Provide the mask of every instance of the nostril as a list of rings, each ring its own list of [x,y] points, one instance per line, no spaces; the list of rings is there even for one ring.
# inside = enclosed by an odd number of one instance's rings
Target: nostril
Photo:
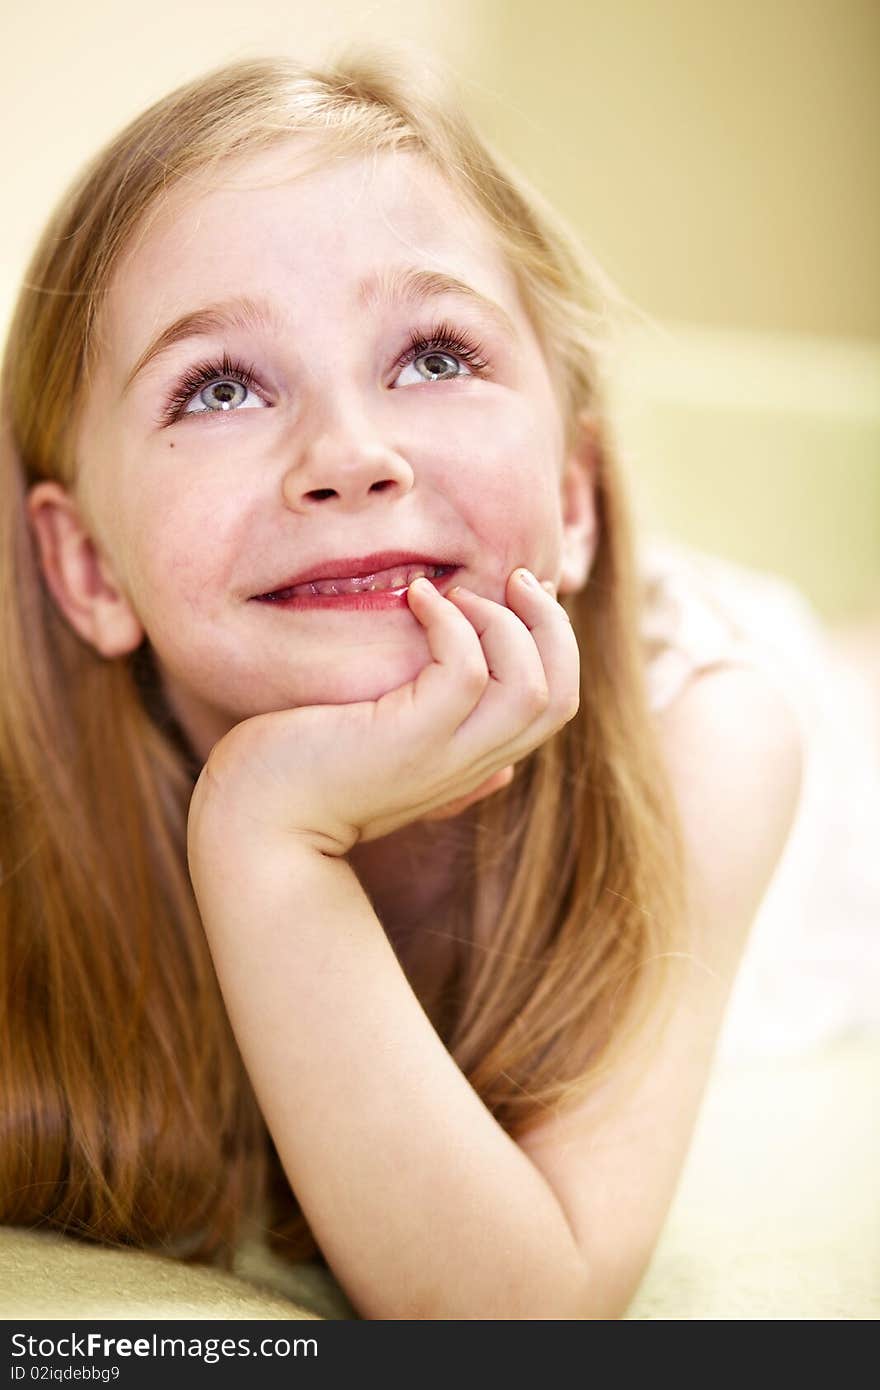
[[[319,501],[338,495],[336,490],[331,488],[312,489],[307,495],[311,499]],[[369,491],[383,491],[395,485],[394,479],[385,479],[370,485]]]

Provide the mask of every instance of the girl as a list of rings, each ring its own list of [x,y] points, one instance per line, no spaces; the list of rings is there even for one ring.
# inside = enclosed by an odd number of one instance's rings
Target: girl
[[[651,1256],[685,1156],[741,949],[792,822],[801,765],[796,721],[768,678],[731,657],[652,711],[629,515],[601,398],[601,330],[612,292],[537,197],[478,137],[444,91],[380,58],[346,57],[319,73],[287,60],[243,61],[210,73],[149,108],[96,157],[61,202],[36,251],[14,312],[3,365],[3,929],[1,1221],[228,1267],[254,1222],[290,1261],[323,1260],[365,1318],[590,1318],[622,1316]]]

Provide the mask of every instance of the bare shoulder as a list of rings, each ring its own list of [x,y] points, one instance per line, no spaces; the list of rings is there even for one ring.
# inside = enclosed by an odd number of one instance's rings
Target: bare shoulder
[[[799,803],[804,761],[804,743],[800,723],[791,705],[770,677],[757,668],[729,666],[709,669],[692,679],[671,706],[656,717],[659,736],[682,821],[691,868],[693,893],[701,898],[703,924],[711,934],[726,933],[734,949],[747,930],[784,849]],[[718,911],[721,902],[738,904],[732,915]]]
[[[728,667],[711,669],[697,675],[656,722],[683,829],[687,859],[688,923],[695,949],[674,963],[670,1020],[661,1035],[646,1037],[635,1055],[584,1102],[544,1119],[518,1142],[556,1193],[582,1255],[592,1293],[586,1317],[621,1317],[644,1274],[675,1192],[705,1091],[731,988],[752,922],[780,858],[795,817],[802,774],[803,751],[799,720],[774,683],[757,669]]]

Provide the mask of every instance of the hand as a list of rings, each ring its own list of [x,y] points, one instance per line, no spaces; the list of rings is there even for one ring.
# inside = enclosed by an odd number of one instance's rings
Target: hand
[[[512,777],[512,765],[546,740],[576,714],[579,702],[579,651],[567,614],[542,586],[527,587],[516,570],[507,580],[507,607],[460,587],[444,597],[428,582],[414,582],[407,591],[410,610],[425,629],[432,658],[415,679],[375,700],[342,705],[307,706],[256,716],[239,724],[214,746],[197,783],[190,808],[190,845],[204,834],[274,840],[298,833],[332,855],[344,855],[357,842],[380,838],[413,821],[451,815]]]
[[[459,814],[469,806],[510,784],[514,775],[514,768],[512,764],[494,774],[470,793],[424,815],[423,820],[437,820],[450,818]],[[541,585],[552,597],[556,598],[556,587],[551,581],[541,581]]]
[[[513,779],[514,769],[512,764],[493,775],[467,795],[457,798],[433,811],[427,813],[420,819],[427,820],[437,820],[450,818],[459,814],[469,806],[510,784]]]

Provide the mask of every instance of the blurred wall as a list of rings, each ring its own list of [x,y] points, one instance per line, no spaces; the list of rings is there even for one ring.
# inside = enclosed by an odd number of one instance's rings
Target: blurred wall
[[[351,0],[255,0],[246,7],[226,0],[154,1],[147,7],[89,0],[70,10],[55,0],[34,0],[6,14],[0,108],[7,134],[4,213],[0,228],[0,321],[4,321],[33,243],[57,197],[81,163],[132,116],[176,85],[222,61],[276,50],[316,58],[340,40],[360,36],[414,44],[435,52],[458,80],[465,104],[488,136],[567,217],[628,298],[648,316],[648,327],[623,344],[610,392],[643,526],[789,576],[831,617],[880,606],[880,180],[880,6],[872,0],[746,0],[734,7],[705,0],[443,0],[384,0],[367,6]]]
[[[880,4],[875,0],[635,0],[548,0],[541,4],[492,0],[496,25],[478,74],[484,91],[473,95],[503,144],[580,228],[599,260],[642,307],[655,316],[735,328],[880,339]]]

